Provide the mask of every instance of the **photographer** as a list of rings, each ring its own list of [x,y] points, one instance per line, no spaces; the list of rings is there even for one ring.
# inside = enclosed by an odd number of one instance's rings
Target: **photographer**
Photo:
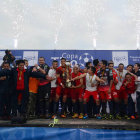
[[[5,56],[3,57],[3,61],[6,62],[7,62],[11,65],[10,66],[12,65],[13,66],[15,66],[14,62],[15,58],[12,54],[13,53],[9,50],[6,50],[5,52]]]

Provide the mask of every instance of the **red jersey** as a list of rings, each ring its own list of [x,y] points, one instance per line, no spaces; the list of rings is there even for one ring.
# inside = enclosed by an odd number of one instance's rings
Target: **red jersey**
[[[122,85],[120,89],[122,91],[126,90],[124,91],[128,94],[133,94],[135,92],[136,88],[134,78],[133,76],[131,82],[126,85],[128,86],[125,86],[126,80],[127,79],[124,80]]]
[[[57,78],[57,84],[61,85],[60,84],[60,83],[65,84],[66,82],[66,77],[67,79],[66,74],[66,67],[63,67],[61,66],[56,69],[56,74],[59,74],[61,76]],[[69,76],[71,73],[71,69],[69,69]]]
[[[72,73],[72,79],[76,77],[81,75],[82,73],[79,72],[78,74]],[[75,80],[75,86],[81,85],[80,84],[80,78],[79,80]]]
[[[111,90],[113,90],[111,91],[115,90],[115,86],[118,82],[117,73],[115,70],[112,70],[113,78],[113,82]],[[115,82],[115,83],[114,84],[114,82]]]
[[[24,73],[26,70],[25,69],[22,71],[19,70],[19,68],[17,68],[18,73],[17,78],[17,85],[16,89],[19,90],[24,90]]]
[[[97,75],[97,74],[100,69],[100,67],[95,67],[96,69],[95,75]]]

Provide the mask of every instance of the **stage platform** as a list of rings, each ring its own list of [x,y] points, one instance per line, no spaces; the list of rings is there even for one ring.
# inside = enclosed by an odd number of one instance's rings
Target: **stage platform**
[[[140,130],[140,120],[99,120],[91,118],[87,119],[79,119],[65,118],[67,119],[58,118],[58,123],[54,125],[54,127],[67,128],[84,128],[101,129],[109,129],[126,130]],[[52,119],[32,119],[34,120],[29,120],[24,124],[11,124],[11,122],[9,121],[0,120],[0,127],[51,127],[53,126],[48,126],[55,121]]]

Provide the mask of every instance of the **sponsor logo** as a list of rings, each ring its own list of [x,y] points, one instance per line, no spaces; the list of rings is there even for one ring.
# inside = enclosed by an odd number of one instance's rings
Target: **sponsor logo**
[[[113,51],[112,54],[112,59],[114,62],[114,66],[117,66],[121,63],[123,63],[125,67],[126,66],[128,65],[128,52],[126,51],[121,52]]]
[[[83,68],[87,62],[92,62],[93,60],[93,56],[88,53],[86,53],[82,54],[79,58],[79,63]]]
[[[38,63],[38,51],[24,51],[23,54],[23,59],[27,59],[29,63],[29,66],[33,66],[33,65]]]
[[[84,53],[81,55],[76,54],[72,54],[64,52],[65,53],[62,53],[61,57],[56,57],[58,56],[54,57],[51,57],[52,60],[58,60],[58,61],[60,65],[60,60],[61,58],[65,58],[66,60],[70,60],[71,62],[71,67],[72,67],[77,64],[81,65],[80,66],[80,67],[84,67],[86,65],[84,64],[90,61],[91,63],[93,60],[93,56],[92,55],[88,53]]]
[[[78,59],[78,55],[76,54],[72,54],[64,53],[63,52],[62,57],[68,59],[68,60],[72,60],[75,59],[73,60]]]
[[[15,56],[16,61],[17,60],[22,59],[22,56]]]
[[[34,60],[35,60],[36,57],[34,56],[26,56],[23,58],[29,61]]]
[[[113,60],[118,62],[122,61],[126,61],[127,59],[127,57],[125,56],[116,56],[116,58],[115,56]]]

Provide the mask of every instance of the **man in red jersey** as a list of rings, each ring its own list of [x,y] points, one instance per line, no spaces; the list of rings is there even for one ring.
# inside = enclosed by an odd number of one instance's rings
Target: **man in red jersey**
[[[90,97],[92,96],[93,100],[94,99],[96,103],[97,115],[96,113],[97,119],[101,119],[99,112],[100,112],[100,104],[99,95],[97,91],[97,88],[98,82],[103,83],[106,81],[100,79],[99,77],[95,75],[96,70],[95,67],[91,66],[92,67],[88,67],[88,73],[81,74],[81,75],[74,78],[71,80],[74,81],[80,79],[84,77],[86,77],[86,89],[84,93],[83,101],[84,107],[84,114],[85,114],[83,118],[85,119],[88,118],[87,109],[87,102],[88,102]]]
[[[83,83],[83,79],[78,79],[80,80],[75,80],[72,85],[71,92],[71,96],[73,105],[73,109],[74,115],[73,114],[72,118],[78,118],[78,109],[77,102],[75,101],[79,100],[80,109],[79,113],[80,112],[79,118],[83,118],[83,108],[82,97],[83,89],[82,87]],[[79,71],[79,66],[77,65],[76,64],[73,68],[72,79],[76,77],[81,75],[81,73]]]
[[[93,60],[93,64],[96,69],[95,75],[96,74],[97,76],[97,73],[100,69],[100,64],[98,59],[94,59],[96,60]]]
[[[131,96],[135,91],[136,89],[135,82],[133,76],[134,76],[136,80],[137,78],[138,77],[133,74],[129,72],[125,75],[125,78],[120,89],[121,97],[121,98],[124,102],[124,112],[125,118],[129,119],[128,115],[129,117],[130,115],[131,119],[135,119],[135,108],[133,100]]]
[[[70,75],[71,71],[69,67],[67,70],[66,64],[66,60],[65,58],[61,58],[61,66],[56,69],[57,82],[56,95],[54,104],[54,108],[53,111],[54,109],[54,114],[52,118],[56,117],[58,104],[61,94],[63,94],[62,102],[62,106],[61,117],[65,118],[66,116],[64,113],[66,107],[66,103],[68,94],[68,88],[66,88],[66,80],[67,80],[71,77]]]
[[[109,70],[106,69],[107,63],[107,61],[106,60],[102,60],[100,63],[101,69],[97,72],[97,76],[105,81],[105,83],[100,83],[98,88],[100,96],[100,97],[102,104],[102,108],[103,118],[106,118],[107,113],[106,112],[106,104],[108,100],[110,112],[109,118],[112,119],[113,119],[113,114],[112,116],[113,112],[113,106],[111,94],[111,90],[113,81],[113,77],[110,73]]]
[[[113,73],[111,74],[113,77],[113,81],[111,91],[112,100],[114,103],[114,110],[115,108],[114,115],[115,115],[117,119],[121,119],[121,117],[119,115],[119,97],[118,92],[117,92],[115,87],[118,82],[118,78],[116,70],[114,68],[114,64],[111,60],[108,65],[108,66],[110,73]]]

